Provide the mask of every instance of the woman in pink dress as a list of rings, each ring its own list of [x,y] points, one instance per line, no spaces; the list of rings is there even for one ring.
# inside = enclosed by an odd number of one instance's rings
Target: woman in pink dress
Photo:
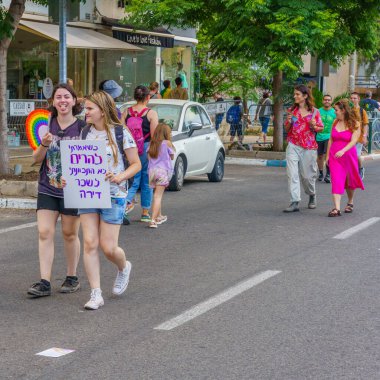
[[[353,199],[355,189],[360,188],[364,191],[364,186],[358,170],[358,160],[355,145],[360,135],[360,123],[357,119],[355,114],[351,109],[347,100],[341,100],[335,104],[334,108],[336,112],[336,119],[333,124],[331,136],[328,144],[326,161],[328,161],[331,173],[332,195],[334,204],[334,208],[329,212],[328,217],[334,217],[341,216],[340,205],[342,195],[346,190],[348,198],[348,202],[345,208],[345,213],[352,213],[353,209]]]

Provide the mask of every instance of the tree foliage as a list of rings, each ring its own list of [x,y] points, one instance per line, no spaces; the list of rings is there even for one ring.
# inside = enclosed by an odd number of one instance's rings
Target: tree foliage
[[[357,50],[368,56],[375,53],[379,36],[379,27],[378,18],[380,7],[380,0],[317,0],[309,1],[287,0],[133,0],[126,10],[135,24],[152,27],[163,24],[180,27],[192,27],[200,25],[201,29],[209,38],[211,52],[220,57],[240,56],[262,65],[266,65],[274,73],[280,70],[290,76],[296,76],[302,67],[302,55],[310,53],[337,65],[344,57]]]
[[[210,48],[207,36],[200,33],[198,35],[199,43],[197,47],[197,53],[196,60],[199,71],[200,79],[200,97],[203,102],[216,92],[221,93],[229,97],[240,96],[245,100],[251,99],[258,100],[258,88],[270,88],[271,84],[271,78],[268,69],[254,65],[252,61],[242,58],[232,58],[224,59],[213,57],[210,53]]]
[[[138,26],[152,27],[162,25],[182,27],[199,27],[209,39],[210,51],[212,55],[223,59],[240,58],[268,68],[273,76],[274,114],[274,150],[282,150],[282,124],[283,117],[281,93],[284,73],[288,79],[295,78],[302,69],[303,64],[302,55],[311,54],[337,65],[347,56],[356,51],[367,57],[371,56],[377,51],[379,36],[379,19],[380,0],[315,0],[309,1],[289,0],[132,0],[126,8],[129,21]]]

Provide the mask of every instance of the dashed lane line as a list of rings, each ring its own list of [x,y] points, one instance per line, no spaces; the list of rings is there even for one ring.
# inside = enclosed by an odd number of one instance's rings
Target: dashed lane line
[[[282,271],[268,270],[241,282],[210,298],[205,301],[198,304],[179,315],[155,327],[154,330],[162,330],[169,331],[193,319],[228,301],[246,291],[270,278],[275,276]]]
[[[348,229],[337,235],[333,237],[335,239],[342,240],[346,239],[350,237],[356,233],[361,231],[376,223],[380,221],[380,217],[373,217],[353,227]]]

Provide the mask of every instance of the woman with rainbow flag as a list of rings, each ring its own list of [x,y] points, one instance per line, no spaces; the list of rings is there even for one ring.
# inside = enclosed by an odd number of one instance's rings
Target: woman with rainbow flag
[[[72,293],[79,289],[80,285],[76,273],[80,252],[80,242],[78,236],[79,224],[78,209],[68,209],[64,207],[63,190],[61,180],[62,174],[60,144],[61,140],[78,140],[85,122],[75,117],[82,110],[77,102],[77,96],[74,90],[67,84],[59,84],[53,89],[51,113],[48,124],[48,130],[41,139],[40,145],[35,147],[33,154],[34,163],[41,163],[38,185],[37,212],[37,221],[39,237],[39,255],[41,279],[29,288],[28,294],[35,298],[51,295],[51,273],[54,256],[54,241],[56,224],[60,214],[65,253],[67,262],[67,275],[60,289],[60,293]]]

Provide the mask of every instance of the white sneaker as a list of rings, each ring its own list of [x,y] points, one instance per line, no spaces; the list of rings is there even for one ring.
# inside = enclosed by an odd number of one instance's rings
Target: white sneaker
[[[162,215],[162,216],[157,217],[156,219],[156,223],[159,225],[163,224],[164,223],[168,220],[167,216]]]
[[[100,307],[104,305],[104,301],[102,295],[101,289],[99,288],[95,288],[97,289],[92,289],[91,292],[90,300],[84,305],[84,308],[88,310],[96,310]]]
[[[127,260],[126,265],[126,266],[123,271],[118,271],[114,284],[112,292],[116,295],[121,295],[126,289],[128,285],[129,281],[130,274],[132,266],[130,262],[128,261]]]

